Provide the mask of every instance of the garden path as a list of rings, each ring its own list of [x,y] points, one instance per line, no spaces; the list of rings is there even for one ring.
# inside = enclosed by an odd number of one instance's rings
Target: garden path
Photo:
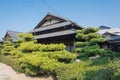
[[[17,74],[19,73],[17,73],[9,66],[5,64],[0,62],[0,80],[53,80],[52,76],[48,77],[47,76],[45,77],[46,76],[42,77],[33,77],[27,76],[23,73]]]

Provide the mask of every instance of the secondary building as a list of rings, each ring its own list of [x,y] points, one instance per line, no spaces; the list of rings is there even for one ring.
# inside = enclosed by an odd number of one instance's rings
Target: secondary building
[[[12,42],[16,42],[19,38],[18,34],[22,33],[20,32],[19,32],[11,30],[7,30],[7,31],[3,39],[5,40],[10,39],[11,39]]]
[[[118,28],[112,28],[104,26],[100,26],[100,28],[101,30],[97,32],[100,34],[105,38],[105,42],[101,44],[101,47],[104,48],[108,48],[114,51],[120,52],[120,29]]]

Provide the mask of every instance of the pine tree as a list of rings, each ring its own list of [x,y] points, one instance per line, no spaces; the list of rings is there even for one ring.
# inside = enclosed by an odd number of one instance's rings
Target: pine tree
[[[75,44],[76,47],[75,52],[80,54],[79,55],[79,56],[82,55],[89,57],[90,56],[99,55],[97,54],[101,55],[104,50],[99,48],[101,47],[97,44],[105,41],[104,38],[103,39],[101,35],[96,33],[99,29],[100,28],[96,28],[88,27],[90,28],[81,29],[83,30],[78,30],[77,33],[76,37],[77,41]]]

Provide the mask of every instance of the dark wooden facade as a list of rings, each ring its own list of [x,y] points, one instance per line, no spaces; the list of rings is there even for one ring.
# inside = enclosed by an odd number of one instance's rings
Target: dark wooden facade
[[[81,29],[83,28],[81,27],[74,22],[65,18],[57,16],[51,14],[47,14],[41,22],[40,20],[40,23],[33,29],[35,30],[32,30],[33,35],[35,35],[35,40],[36,38],[38,42],[44,44],[59,43],[64,43],[67,47],[66,46],[67,50],[71,50],[70,51],[74,49],[74,44],[75,40],[76,30]]]
[[[100,43],[101,48],[107,48],[113,51],[118,52],[120,53],[120,39],[119,41],[115,40],[113,41],[105,41],[104,43]]]
[[[107,47],[108,48],[114,51],[119,52],[120,52],[120,36],[118,35],[113,34],[109,33],[106,33],[102,35],[105,37],[106,41],[103,45],[105,44]]]

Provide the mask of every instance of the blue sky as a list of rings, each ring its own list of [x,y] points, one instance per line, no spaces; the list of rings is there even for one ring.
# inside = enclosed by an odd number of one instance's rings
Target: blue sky
[[[47,12],[51,12],[53,14],[59,15],[67,18],[76,22],[80,25],[84,27],[98,27],[101,25],[109,26],[112,27],[116,27],[120,28],[120,0],[0,0],[0,39],[4,36],[6,31],[8,30],[12,30],[16,31],[25,32],[32,30],[40,21],[47,13]]]

